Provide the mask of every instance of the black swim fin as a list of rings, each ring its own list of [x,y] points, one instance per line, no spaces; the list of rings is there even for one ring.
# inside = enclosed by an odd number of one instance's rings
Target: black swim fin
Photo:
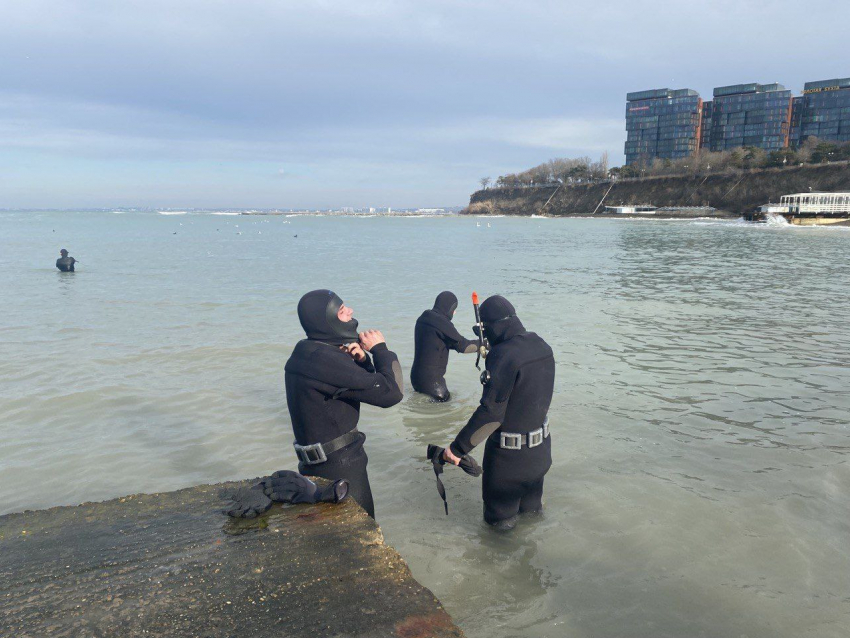
[[[427,458],[432,462],[437,483],[438,492],[444,502],[445,513],[448,515],[448,508],[445,488],[440,477],[443,471],[443,467],[446,463],[443,455],[445,448],[430,444],[427,446]],[[463,455],[461,459],[459,466],[464,472],[474,477],[479,477],[482,473],[482,469],[475,459],[468,455]]]

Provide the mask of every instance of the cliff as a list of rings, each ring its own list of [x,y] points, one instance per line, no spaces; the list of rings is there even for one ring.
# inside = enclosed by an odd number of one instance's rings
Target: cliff
[[[850,164],[843,162],[838,163],[771,169],[762,169],[722,175],[685,175],[557,187],[517,188],[491,188],[473,193],[466,214],[519,215],[543,214],[561,216],[600,214],[606,205],[635,204],[649,204],[660,207],[680,207],[709,206],[736,216],[749,212],[759,205],[770,202],[778,202],[781,195],[814,191],[850,191]]]

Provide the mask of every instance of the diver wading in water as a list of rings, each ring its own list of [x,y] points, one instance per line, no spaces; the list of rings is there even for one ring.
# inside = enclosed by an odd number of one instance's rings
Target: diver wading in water
[[[553,394],[555,371],[555,363],[552,350],[540,336],[525,330],[512,305],[502,296],[494,296],[485,300],[480,308],[480,317],[490,348],[481,377],[483,392],[480,404],[468,422],[444,453],[445,460],[456,464],[476,446],[486,441],[483,462],[483,484],[484,518],[487,523],[503,529],[510,529],[515,525],[518,514],[542,511],[543,479],[551,465],[551,441],[547,414]]]
[[[62,272],[74,272],[76,260],[68,254],[67,250],[63,248],[60,251],[60,258],[56,262],[56,267]]]
[[[449,356],[449,349],[466,354],[478,352],[477,340],[468,340],[461,335],[452,323],[452,319],[458,304],[456,296],[447,290],[438,295],[432,309],[424,311],[416,321],[415,330],[415,354],[411,374],[411,384],[416,391],[427,395],[440,402],[450,400],[450,394],[444,378]]]
[[[345,306],[336,294],[328,290],[315,290],[304,295],[298,303],[298,317],[307,337],[296,345],[285,367],[286,396],[295,439],[295,449],[299,459],[299,473],[333,480],[344,479],[350,484],[350,494],[374,519],[374,505],[367,473],[367,457],[363,447],[366,436],[357,429],[361,402],[387,409],[403,399],[403,380],[397,356],[389,350],[380,331],[371,330],[358,334],[352,309]]]

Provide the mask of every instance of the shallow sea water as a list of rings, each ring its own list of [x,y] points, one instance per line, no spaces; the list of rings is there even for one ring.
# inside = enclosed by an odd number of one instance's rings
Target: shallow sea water
[[[407,560],[415,577],[435,593],[468,636],[845,637],[850,626],[850,308],[849,231],[841,229],[806,229],[709,221],[302,217],[0,212],[0,385],[0,513],[248,477],[296,467],[283,387],[283,363],[301,335],[294,309],[300,294],[313,288],[332,287],[354,308],[363,328],[381,328],[409,374],[414,320],[443,288],[462,298],[455,323],[471,337],[470,292],[506,295],[526,325],[551,343],[557,358],[556,394],[550,414],[555,464],[546,479],[544,519],[523,521],[512,534],[496,534],[481,522],[480,482],[450,468],[444,474],[451,514],[445,517],[424,452],[427,442],[447,443],[466,421],[481,394],[473,356],[452,355],[447,376],[454,400],[439,406],[411,393],[392,410],[363,407],[363,419],[378,518],[386,538]],[[61,274],[52,267],[61,246],[81,261],[77,273]]]

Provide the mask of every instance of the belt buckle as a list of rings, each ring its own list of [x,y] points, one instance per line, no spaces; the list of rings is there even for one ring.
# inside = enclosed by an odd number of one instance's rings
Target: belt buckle
[[[299,459],[307,465],[315,465],[326,461],[327,457],[321,443],[311,444],[312,445],[302,446],[298,444],[293,444]]]
[[[531,448],[535,447],[539,445],[543,442],[544,438],[544,428],[542,427],[534,431],[528,433],[528,447]]]
[[[520,450],[522,447],[523,434],[508,433],[502,432],[500,435],[500,447],[503,449],[516,450]]]
[[[550,432],[549,420],[547,415],[544,421],[543,428],[542,426],[543,433],[543,437],[544,439],[549,436]]]

